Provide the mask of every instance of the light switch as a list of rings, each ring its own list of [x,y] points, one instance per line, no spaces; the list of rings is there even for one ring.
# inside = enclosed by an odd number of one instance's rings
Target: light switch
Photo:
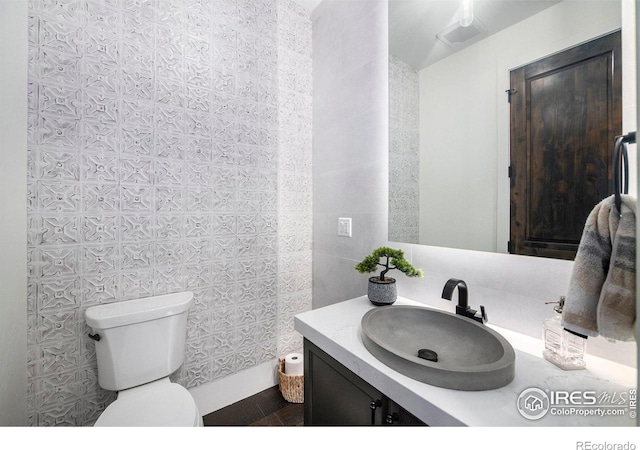
[[[339,218],[338,221],[338,236],[351,237],[352,237],[352,219],[350,218]]]

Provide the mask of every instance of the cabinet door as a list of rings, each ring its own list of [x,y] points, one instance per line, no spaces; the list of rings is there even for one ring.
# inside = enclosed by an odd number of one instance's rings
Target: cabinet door
[[[305,425],[370,425],[383,423],[384,417],[382,394],[351,372],[309,341],[305,340],[304,344],[305,360],[305,394]]]
[[[388,406],[387,413],[385,417],[385,422],[389,425],[422,426],[426,425],[422,421],[396,403],[391,400],[388,400]]]

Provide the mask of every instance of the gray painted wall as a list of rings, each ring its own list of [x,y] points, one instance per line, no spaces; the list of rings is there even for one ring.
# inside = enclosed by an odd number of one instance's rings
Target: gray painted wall
[[[0,254],[0,426],[26,426],[27,359],[26,280],[27,276],[26,243],[26,192],[27,143],[26,139],[27,127],[26,81],[27,75],[27,2],[0,2],[0,61],[11,61],[11,64],[1,64],[0,77],[0,180]]]
[[[347,1],[325,0],[315,9],[313,15],[313,69],[314,91],[313,126],[314,131],[313,154],[314,199],[313,218],[314,243],[313,248],[313,308],[365,294],[368,276],[354,271],[356,262],[387,241],[388,177],[388,11],[386,1]],[[352,238],[338,237],[337,232],[338,217],[351,217],[353,221]]]

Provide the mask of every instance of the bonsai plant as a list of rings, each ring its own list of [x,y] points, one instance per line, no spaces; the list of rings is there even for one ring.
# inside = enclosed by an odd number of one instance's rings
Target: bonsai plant
[[[363,261],[356,265],[355,269],[361,273],[373,272],[380,267],[384,268],[379,275],[369,278],[368,293],[369,300],[374,304],[378,306],[385,305],[389,305],[395,302],[397,298],[396,283],[396,279],[386,276],[387,272],[395,269],[399,270],[409,277],[423,277],[423,271],[412,266],[408,261],[404,259],[404,252],[398,249],[394,249],[387,247],[381,247],[374,250],[371,255],[365,257]]]

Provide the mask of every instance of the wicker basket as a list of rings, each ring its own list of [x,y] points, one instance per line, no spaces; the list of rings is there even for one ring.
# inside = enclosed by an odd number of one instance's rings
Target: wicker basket
[[[304,403],[304,375],[288,375],[284,373],[285,369],[285,363],[284,359],[280,358],[279,361],[278,375],[279,383],[279,388],[285,400],[292,403]]]

